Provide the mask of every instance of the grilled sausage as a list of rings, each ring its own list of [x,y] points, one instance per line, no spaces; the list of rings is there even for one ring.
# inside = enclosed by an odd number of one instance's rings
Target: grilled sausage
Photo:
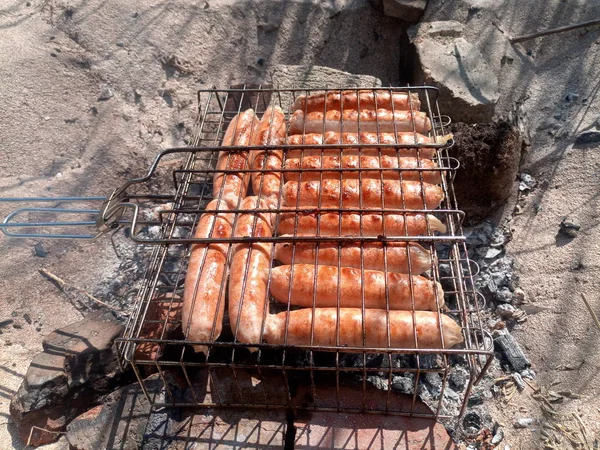
[[[301,110],[307,113],[318,111],[324,111],[348,109],[374,109],[383,108],[391,110],[419,110],[421,105],[418,94],[414,93],[409,94],[405,92],[393,92],[385,90],[360,90],[357,95],[356,91],[331,91],[326,94],[324,93],[313,94],[309,96],[301,95],[297,97],[292,107],[292,111]]]
[[[274,145],[281,144],[285,139],[287,129],[284,111],[279,107],[269,107],[265,112],[260,122],[258,130],[253,145],[257,146]],[[281,171],[273,172],[253,172],[251,177],[254,194],[266,200],[270,206],[276,207],[281,185]],[[283,150],[258,150],[251,152],[252,162],[251,166],[253,170],[279,170],[282,168],[283,154]]]
[[[213,183],[213,198],[223,198],[231,209],[238,207],[239,201],[246,196],[249,180],[249,172],[227,173],[215,172]],[[251,145],[253,138],[256,134],[259,122],[252,108],[237,115],[230,123],[226,131],[222,146],[246,146]],[[237,151],[221,150],[219,154],[216,167],[216,171],[229,170],[247,170],[249,167],[249,156],[248,151]]]
[[[307,308],[289,312],[285,311],[268,317],[266,326],[265,339],[270,344],[329,346],[336,346],[362,348],[366,347],[387,349],[392,348],[448,349],[464,341],[460,326],[451,318],[443,314],[439,316],[437,312],[423,311],[388,311],[373,308],[365,310],[364,322],[361,308],[341,308],[338,321],[337,308]],[[314,339],[310,339],[313,329],[313,311],[314,313]],[[286,331],[286,322],[289,314],[289,323]],[[339,325],[339,342],[337,339]],[[390,332],[388,337],[388,324]]]
[[[229,314],[230,322],[234,335],[239,342],[250,344],[260,343],[263,326],[263,318],[266,311],[268,300],[267,286],[268,282],[272,243],[257,243],[245,244],[235,244],[230,272],[229,293]],[[259,213],[247,213],[241,215],[237,220],[234,232],[234,237],[272,237],[272,229],[271,214]],[[267,203],[254,196],[245,198],[242,203],[241,209],[267,209]]]
[[[421,134],[409,132],[387,133],[374,133],[369,132],[351,133],[327,132],[323,133],[297,134],[288,136],[287,145],[330,145],[343,144],[350,145],[355,144],[360,145],[395,144],[399,146],[434,143],[433,139]],[[344,155],[354,155],[359,153],[364,156],[376,156],[380,155],[407,157],[417,157],[431,159],[436,155],[436,149],[428,147],[415,148],[371,147],[359,148],[347,147],[343,149]],[[341,148],[308,149],[290,149],[286,151],[286,158],[297,158],[301,156],[340,155]],[[438,137],[438,143],[444,143],[451,138],[451,134],[443,137]]]
[[[301,110],[296,110],[290,119],[289,134],[296,134],[334,132],[370,132],[374,133],[385,132],[404,132],[413,131],[419,133],[431,131],[431,123],[425,112],[415,111],[392,111],[385,109],[367,109],[355,110],[345,109],[344,111],[332,110],[326,112],[320,111],[310,112],[306,114]]]
[[[307,264],[294,264],[275,267],[271,272],[270,292],[274,299],[280,302],[303,307],[334,307],[338,306],[342,307],[378,309],[386,309],[389,303],[389,310],[436,310],[444,305],[443,291],[441,285],[421,276],[345,267],[339,268],[334,266]]]
[[[301,176],[301,181],[311,181],[329,178],[338,179],[352,179],[363,178],[387,179],[420,181],[421,175],[424,182],[435,184],[441,183],[441,175],[436,163],[429,159],[403,158],[388,156],[359,156],[353,155],[335,156],[309,156],[302,158],[288,158],[285,163],[285,169],[303,170],[312,169],[307,172],[285,172],[285,181],[299,181]],[[405,169],[422,168],[427,170],[416,171],[378,170],[346,171],[328,172],[322,169]]]
[[[286,206],[340,207],[349,208],[359,207],[364,208],[372,208],[433,209],[439,206],[445,197],[442,188],[436,185],[413,181],[383,180],[368,179],[360,180],[338,180],[328,179],[321,181],[308,181],[304,182],[289,181],[284,184],[283,191],[283,201]]]
[[[225,302],[227,271],[227,260],[229,249],[229,244],[193,244],[191,251],[184,287],[182,317],[182,327],[187,340],[213,342],[221,335]],[[233,213],[220,213],[204,213],[200,219],[194,235],[195,238],[228,238],[232,236]],[[206,210],[229,210],[225,201],[215,199],[208,204]],[[206,355],[207,347],[202,345],[194,345],[195,352],[203,351]]]
[[[420,274],[430,269],[432,265],[432,253],[416,243],[407,244],[403,242],[390,242],[384,245],[378,242],[354,243],[356,242],[346,243],[320,242],[317,249],[317,243],[300,242],[292,243],[283,242],[275,245],[274,258],[284,264],[297,264],[301,263],[334,266],[349,267],[360,268],[362,263],[362,268],[367,269],[403,273]]]
[[[355,213],[336,213],[313,213],[282,213],[277,228],[277,234],[297,234],[316,235],[318,230],[321,236],[360,236],[364,237],[381,236],[414,236],[432,234],[435,230],[445,234],[446,230],[445,225],[433,215],[415,214],[383,214],[367,213],[363,214]]]

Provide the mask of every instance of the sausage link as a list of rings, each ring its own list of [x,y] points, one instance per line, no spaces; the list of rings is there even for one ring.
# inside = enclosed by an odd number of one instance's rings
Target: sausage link
[[[410,261],[410,274],[420,274],[430,269],[432,265],[432,256],[430,251],[415,243],[405,244],[407,243],[392,242],[384,244],[378,242],[354,243],[342,243],[322,242],[318,244],[318,250],[316,243],[301,242],[291,243],[283,242],[275,245],[274,258],[284,264],[295,264],[302,263],[335,266],[339,264],[343,267],[361,268],[361,261],[364,269],[379,270],[386,270],[390,272],[409,273],[409,259]]]
[[[278,345],[329,346],[352,347],[361,348],[365,347],[387,349],[393,348],[447,349],[463,342],[461,327],[451,318],[442,314],[440,320],[437,312],[423,311],[389,311],[374,309],[365,309],[364,327],[367,333],[363,333],[363,316],[361,308],[341,308],[338,321],[337,308],[307,308],[288,312],[286,311],[268,317],[266,327],[265,338],[268,343]],[[313,318],[314,311],[314,340],[311,341]],[[289,324],[286,331],[286,322],[289,313]],[[388,340],[388,313],[390,331]],[[339,341],[337,341],[338,329],[339,324]],[[417,339],[415,343],[415,323]]]
[[[270,292],[274,299],[280,302],[303,307],[337,307],[339,302],[339,307],[362,308],[364,299],[364,307],[371,309],[386,309],[386,286],[388,293],[387,297],[390,310],[426,310],[433,311],[444,305],[443,291],[440,284],[419,276],[387,272],[379,271],[353,268],[308,264],[295,264],[272,268]]]
[[[251,344],[260,344],[263,327],[263,319],[268,303],[268,283],[272,243],[267,243],[235,244],[230,272],[229,293],[229,314],[230,322],[234,335],[239,342]],[[272,223],[271,214],[259,213],[247,213],[240,216],[237,220],[234,231],[234,237],[272,237]],[[265,201],[254,196],[245,198],[242,202],[241,209],[264,209],[268,207]]]
[[[420,110],[421,104],[417,93],[413,93],[409,94],[405,92],[393,92],[382,90],[361,90],[357,92],[348,90],[346,91],[331,91],[326,94],[322,93],[314,94],[309,96],[301,95],[297,97],[292,107],[292,111],[301,110],[307,113],[316,111],[352,109],[370,109],[383,108],[391,110]]]
[[[368,213],[364,214],[354,213],[281,213],[277,231],[278,235],[287,234],[296,234],[317,235],[317,230],[321,236],[355,236],[368,237],[384,235],[388,236],[411,236],[426,235],[435,231],[446,233],[446,226],[433,215],[415,214],[382,214]]]
[[[237,207],[240,200],[246,196],[250,178],[248,172],[227,173],[215,172],[213,183],[213,197],[218,198],[219,196],[227,202],[228,206],[232,209]],[[222,146],[246,146],[251,145],[253,138],[256,134],[259,122],[251,108],[235,116],[230,123],[226,131]],[[248,151],[239,151],[221,150],[219,154],[216,167],[216,171],[229,170],[246,170],[250,167]]]
[[[276,207],[279,195],[282,175],[280,171],[283,164],[283,150],[257,150],[251,152],[252,163],[251,166],[253,170],[275,170],[272,172],[252,172],[252,183],[254,194],[266,200],[271,207]],[[276,145],[283,143],[287,132],[285,116],[283,111],[280,107],[276,106],[267,108],[261,120],[253,145],[257,146]]]
[[[225,302],[227,271],[227,258],[230,244],[218,244],[193,244],[189,260],[184,287],[182,315],[182,326],[186,339],[194,341],[214,342],[221,334]],[[204,213],[200,219],[193,238],[229,238],[232,234],[233,213]],[[206,210],[229,210],[226,202],[214,199],[208,204]],[[195,351],[207,353],[207,347],[202,345],[194,345]]]
[[[338,180],[328,179],[321,181],[308,181],[304,182],[289,181],[284,184],[283,191],[283,203],[288,206],[316,206],[320,207],[371,208],[423,209],[424,208],[433,209],[439,206],[445,197],[441,186],[413,181],[383,180],[368,179],[358,180]]]
[[[332,155],[328,156],[309,156],[301,158],[288,158],[285,163],[285,169],[300,171],[296,172],[285,172],[286,181],[314,181],[330,178],[337,179],[382,179],[403,180],[410,181],[420,181],[421,177],[424,182],[435,184],[441,183],[441,174],[436,163],[429,159],[403,158],[388,156],[366,156],[348,155],[338,156]],[[325,169],[374,169],[372,170],[327,172]],[[376,169],[413,169],[422,168],[427,170],[416,171],[378,170]],[[304,171],[308,168],[312,171]]]
[[[391,133],[374,133],[370,132],[350,133],[327,132],[323,133],[297,134],[288,136],[286,144],[299,146],[304,145],[332,145],[339,144],[374,145],[381,144],[410,145],[434,143],[433,139],[418,133],[405,132]],[[430,159],[434,158],[436,154],[436,148],[424,147],[420,148],[366,147],[360,148],[346,147],[342,150],[344,155],[351,155],[376,156],[383,155],[401,157],[416,157]],[[308,149],[291,149],[286,152],[286,158],[298,158],[302,156],[315,156],[326,155],[341,156],[342,149],[336,148]],[[439,143],[443,143],[450,138],[450,135],[438,138]]]
[[[303,110],[296,110],[290,119],[289,134],[331,132],[369,132],[373,133],[384,132],[407,132],[414,131],[418,133],[426,132],[431,130],[431,123],[425,112],[415,111],[392,111],[385,109],[374,109],[348,110],[344,111],[332,110],[326,112],[316,111],[305,114]]]

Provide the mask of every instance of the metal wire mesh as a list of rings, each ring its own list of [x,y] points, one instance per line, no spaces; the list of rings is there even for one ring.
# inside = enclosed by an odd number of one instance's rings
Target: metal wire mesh
[[[137,242],[155,245],[145,277],[122,339],[117,343],[122,364],[131,364],[145,390],[144,375],[158,371],[165,385],[164,403],[153,400],[156,406],[282,408],[448,417],[443,401],[453,361],[459,361],[469,371],[469,382],[461,397],[460,414],[464,412],[472,385],[481,378],[492,359],[491,339],[482,328],[482,298],[476,293],[461,227],[463,213],[458,209],[451,181],[460,164],[447,153],[453,142],[444,138],[449,120],[440,114],[434,87],[375,88],[370,92],[407,92],[414,141],[360,143],[362,126],[375,129],[374,136],[382,136],[379,114],[369,125],[361,124],[360,114],[353,132],[359,140],[353,143],[325,143],[325,123],[319,144],[309,144],[289,138],[278,146],[228,147],[229,152],[284,149],[283,165],[275,170],[285,180],[322,182],[326,179],[349,180],[361,187],[366,179],[385,184],[388,180],[403,187],[396,202],[391,205],[382,187],[379,201],[367,204],[360,188],[353,204],[342,195],[330,202],[319,193],[317,205],[287,204],[283,181],[276,206],[243,210],[240,203],[233,211],[233,228],[243,214],[273,214],[275,234],[261,237],[193,238],[201,214],[220,212],[205,208],[213,196],[213,179],[216,173],[265,174],[267,170],[246,168],[216,171],[216,161],[227,126],[238,113],[252,107],[260,117],[273,104],[282,108],[289,120],[297,96],[315,94],[311,89],[241,88],[225,90],[203,90],[198,93],[199,117],[192,147],[166,150],[159,155],[146,176],[130,182],[115,191],[103,209],[102,223],[131,222],[131,237]],[[338,269],[336,308],[339,315],[341,300],[342,249],[347,246],[359,249],[359,262],[353,273],[365,280],[365,250],[372,246],[382,247],[388,345],[368,346],[363,319],[363,345],[353,348],[340,344],[339,320],[335,345],[315,345],[313,319],[309,345],[293,345],[260,343],[250,346],[237,342],[228,323],[237,320],[225,314],[223,331],[217,341],[194,341],[185,334],[190,325],[182,323],[182,297],[191,244],[225,244],[230,261],[235,244],[251,243],[288,244],[291,248],[291,280],[301,246],[312,246],[315,266],[321,267],[319,249],[328,248],[337,251],[337,261],[327,263]],[[443,295],[434,289],[434,299],[442,345],[437,348],[420,348],[417,326],[413,326],[415,345],[410,348],[395,348],[389,344],[390,280],[388,254],[401,243],[404,247],[414,325],[416,284],[413,276],[423,272],[427,280],[443,285]],[[404,182],[416,183],[423,193],[431,176],[437,178],[444,198],[434,209],[424,194],[416,206],[404,195]],[[427,373],[438,374],[442,382],[436,405],[427,411],[418,406],[419,385]],[[304,168],[301,162],[310,157],[356,155],[358,167]],[[459,323],[464,343],[459,349],[443,345],[442,314]],[[366,386],[372,376],[387,380],[386,401],[368,399]],[[290,286],[287,301],[277,301],[271,296],[262,316],[295,310]],[[415,124],[416,98],[433,126],[422,143]],[[405,401],[398,403],[392,387],[395,376],[407,376],[414,381]],[[399,167],[381,168],[362,167],[361,156],[396,158]],[[357,385],[358,398],[340,398],[340,385]],[[413,244],[419,244],[427,260],[416,270]],[[181,378],[176,389],[163,374],[174,369]],[[300,218],[314,222],[317,231],[310,237],[302,233],[307,225]],[[366,283],[361,281],[359,297],[364,319]],[[323,386],[336,386],[336,396],[319,394]],[[270,267],[279,267],[274,246],[270,246]],[[227,281],[224,277],[220,287],[220,301],[226,302]],[[416,157],[416,166],[402,167],[401,158]],[[403,226],[389,229],[387,217],[395,216]],[[313,318],[317,302],[316,270],[312,299]],[[419,214],[422,225],[420,231],[408,225]],[[193,353],[193,345],[207,347],[207,355]],[[424,154],[431,154],[435,167],[424,165]],[[335,218],[332,229],[325,229],[326,217]],[[446,227],[445,233],[435,235],[440,220]],[[340,120],[341,134],[352,127]],[[348,235],[344,224],[353,224],[355,232]],[[268,291],[272,291],[272,269],[269,270]],[[285,165],[293,157],[300,166]],[[370,218],[379,224],[374,228],[369,225]],[[394,122],[392,134],[397,138]]]

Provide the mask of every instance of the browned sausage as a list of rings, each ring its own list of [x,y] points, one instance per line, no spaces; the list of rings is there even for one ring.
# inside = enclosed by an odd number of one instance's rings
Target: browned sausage
[[[263,326],[263,319],[268,303],[268,295],[267,288],[269,273],[272,243],[253,243],[251,244],[235,244],[230,272],[229,293],[229,314],[230,322],[234,335],[239,342],[251,344],[260,343]],[[237,220],[233,236],[240,237],[272,237],[272,231],[271,214],[257,213],[247,213],[241,215]],[[268,204],[263,200],[258,201],[258,197],[253,196],[244,198],[241,209],[266,209]]]
[[[431,130],[431,123],[425,112],[415,111],[393,111],[385,109],[371,110],[372,109],[350,110],[343,111],[331,110],[326,112],[320,111],[310,112],[305,115],[302,110],[296,110],[290,119],[289,133],[294,134],[334,132],[369,132],[373,133],[384,132],[392,133],[413,131],[418,133],[422,133]]]
[[[307,264],[294,264],[275,267],[271,272],[270,292],[274,299],[280,302],[303,307],[337,307],[339,302],[340,307],[400,310],[425,310],[434,311],[444,306],[443,290],[440,284],[420,276],[380,271],[345,267],[339,268],[334,266]],[[386,286],[388,294],[386,297]]]
[[[335,156],[309,156],[302,158],[288,158],[285,163],[285,169],[296,169],[300,170],[313,169],[314,171],[302,172],[301,181],[312,181],[329,178],[340,179],[356,179],[360,177],[364,178],[387,179],[420,181],[421,176],[424,182],[435,184],[441,183],[441,175],[436,163],[429,159],[403,158],[388,156],[359,156],[353,155]],[[378,170],[347,171],[327,172],[321,169],[405,169],[422,168],[427,170],[416,171]],[[300,172],[285,172],[285,181],[300,181]]]
[[[299,109],[307,113],[317,111],[351,109],[374,109],[383,108],[391,110],[419,110],[421,105],[418,94],[414,93],[409,94],[405,92],[393,92],[385,90],[360,90],[357,97],[356,91],[338,91],[323,93],[313,94],[309,96],[301,95],[297,97],[292,107],[292,112]]]
[[[387,133],[372,133],[368,132],[354,133],[347,133],[328,132],[324,133],[297,134],[288,136],[287,145],[330,145],[343,144],[350,145],[355,144],[360,145],[395,144],[399,146],[434,143],[433,139],[421,134],[409,132]],[[344,155],[354,155],[359,153],[365,156],[377,156],[381,155],[407,157],[415,157],[431,159],[436,155],[436,149],[427,147],[418,148],[370,147],[364,147],[359,149],[352,147],[346,147],[342,149]],[[341,148],[332,148],[319,149],[289,149],[286,153],[286,158],[297,158],[301,156],[340,155]],[[445,143],[451,136],[438,137],[438,143]]]
[[[304,182],[289,181],[284,184],[282,196],[284,204],[288,206],[342,207],[347,208],[359,207],[364,208],[382,208],[421,209],[433,209],[439,206],[444,198],[443,190],[439,186],[415,181],[381,180],[372,179],[354,180],[338,180],[329,179],[321,181],[308,181]]]
[[[392,272],[419,274],[432,268],[432,253],[416,243],[407,244],[403,242],[389,242],[385,246],[381,243],[377,242],[356,243],[356,242],[345,243],[322,242],[318,244],[318,250],[316,243],[302,242],[292,243],[285,242],[276,244],[274,258],[284,264],[296,264],[300,263],[336,266],[349,267],[360,268],[362,264],[363,269],[386,270]]]
[[[213,197],[224,199],[231,209],[238,207],[240,199],[245,197],[249,182],[249,173],[240,172],[227,174],[219,172],[215,172],[213,183]],[[253,110],[250,109],[239,114],[232,120],[227,129],[223,141],[222,146],[246,146],[251,145],[253,138],[256,134],[259,122]],[[250,167],[248,151],[237,151],[221,150],[219,154],[216,167],[216,170],[246,170]]]
[[[286,125],[285,115],[283,111],[279,106],[269,107],[265,112],[260,122],[256,138],[253,145],[257,146],[274,145],[281,144],[285,139],[287,130]],[[266,200],[269,205],[276,208],[279,195],[282,175],[280,171],[273,172],[252,172],[252,183],[254,194]],[[252,170],[279,170],[282,168],[283,154],[283,150],[257,150],[252,152]]]
[[[388,311],[373,308],[365,310],[364,330],[362,308],[340,308],[340,322],[336,308],[306,308],[289,312],[289,324],[286,331],[287,311],[268,316],[265,338],[269,344],[274,344],[327,346],[331,347],[335,346],[360,348],[365,347],[386,349],[395,348],[447,349],[463,342],[461,327],[451,318],[443,314],[439,316],[437,312],[423,311]],[[314,341],[311,338],[313,319],[314,311]],[[417,339],[415,343],[415,323]],[[339,325],[339,341],[337,340],[338,332]],[[388,337],[388,323],[390,330]]]
[[[182,327],[186,339],[194,341],[214,342],[221,334],[225,303],[227,270],[227,260],[229,249],[229,244],[193,244],[189,260],[184,287],[182,317]],[[204,213],[200,219],[194,235],[195,238],[228,238],[232,236],[233,213],[220,213]],[[219,201],[215,199],[208,204],[206,209],[229,211],[226,201]],[[195,350],[206,353],[206,346],[200,345],[194,345]]]
[[[390,236],[414,236],[431,234],[435,231],[446,233],[446,226],[433,215],[415,214],[368,214],[361,214],[355,213],[335,213],[312,214],[308,213],[282,213],[277,228],[277,234],[299,234],[316,235],[318,230],[321,236],[377,236],[381,235]]]

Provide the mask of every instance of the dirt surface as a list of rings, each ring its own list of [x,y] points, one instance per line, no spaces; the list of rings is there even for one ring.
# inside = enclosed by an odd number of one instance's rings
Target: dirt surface
[[[0,101],[2,155],[0,159],[0,193],[1,197],[75,195],[104,196],[127,178],[144,173],[155,154],[162,148],[185,144],[193,126],[196,89],[201,86],[224,86],[236,80],[269,80],[269,68],[275,63],[312,63],[377,76],[386,84],[398,81],[401,24],[358,1],[235,2],[210,0],[203,2],[31,1],[1,0],[0,7],[0,79],[4,88]],[[425,20],[458,20],[466,24],[465,38],[478,46],[499,77],[501,96],[498,111],[506,115],[518,101],[531,135],[531,146],[523,168],[537,180],[537,187],[523,199],[521,213],[509,219],[513,237],[508,249],[518,260],[521,285],[534,312],[514,333],[531,359],[541,385],[570,390],[582,396],[554,406],[567,412],[578,409],[591,437],[600,435],[599,389],[600,335],[579,295],[585,293],[595,311],[600,312],[599,267],[600,254],[599,199],[600,150],[599,146],[572,147],[576,134],[593,127],[599,116],[600,31],[598,27],[551,36],[511,47],[505,37],[600,17],[600,1],[531,0],[525,7],[522,1],[469,0],[453,1],[431,0]],[[95,241],[42,241],[46,256],[34,256],[35,241],[1,239],[0,244],[0,322],[11,321],[0,329],[0,447],[22,449],[23,444],[13,439],[7,407],[44,335],[83,316],[89,305],[73,304],[37,271],[43,267],[101,299],[109,292],[106,280],[117,280],[120,266],[132,253],[125,243],[117,256],[107,236]],[[506,404],[501,399],[492,405],[494,418],[504,425],[506,443],[514,450],[539,448],[541,411],[529,387]],[[557,233],[564,216],[582,225],[578,236],[569,240]],[[513,420],[526,417],[537,419],[528,429],[513,429]],[[0,204],[3,217],[15,204]]]
[[[451,156],[457,158],[460,163],[460,168],[457,172],[454,182],[454,188],[460,208],[465,211],[467,223],[479,223],[504,205],[514,192],[518,169],[521,157],[522,141],[518,130],[506,122],[501,121],[496,123],[484,124],[470,124],[458,123],[452,124],[451,129],[454,136],[455,144],[450,151]]]

